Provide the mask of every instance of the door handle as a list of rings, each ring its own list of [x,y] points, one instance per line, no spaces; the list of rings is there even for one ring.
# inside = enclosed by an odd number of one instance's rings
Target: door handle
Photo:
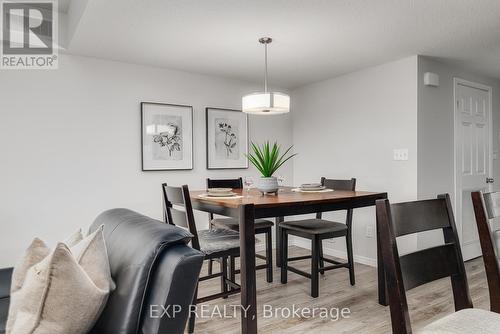
[[[492,178],[487,177],[486,179],[486,183],[494,183],[494,179]]]

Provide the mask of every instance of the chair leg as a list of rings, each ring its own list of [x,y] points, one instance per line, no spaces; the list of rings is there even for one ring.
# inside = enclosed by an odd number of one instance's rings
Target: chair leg
[[[196,316],[193,310],[194,309],[195,309],[197,304],[198,290],[198,283],[195,289],[192,305],[192,307],[190,310],[189,314],[188,329],[188,333],[191,334],[194,332],[195,322]]]
[[[280,223],[284,221],[284,217],[276,217],[275,220],[275,227],[276,247],[276,266],[279,267],[281,266],[281,232]]]
[[[287,270],[288,262],[288,235],[286,231],[286,229],[281,228],[281,247],[280,245],[281,251],[281,283],[286,285],[287,281],[287,274],[288,268]]]
[[[212,275],[213,271],[213,261],[211,258],[208,263],[208,275]]]
[[[350,231],[349,230],[346,236],[347,256],[348,257],[349,269],[350,283],[353,287],[355,284],[354,261],[353,258],[352,240],[352,236]]]
[[[266,278],[268,283],[272,283],[273,281],[273,263],[272,259],[273,255],[272,250],[272,231],[270,227],[269,229],[266,233]]]
[[[221,280],[221,292],[227,292],[228,290],[228,286],[226,282],[227,277],[228,279],[228,275],[227,268],[228,268],[227,263],[227,257],[223,257],[221,260],[221,273],[222,271]],[[222,298],[225,299],[229,298],[226,296]]]
[[[211,258],[208,263],[208,275],[212,275],[213,271],[213,261]],[[213,225],[212,226],[211,220],[209,224],[209,229],[212,229]],[[210,218],[209,219],[210,221]]]
[[[311,269],[311,296],[314,298],[318,297],[319,293],[319,270],[318,266],[319,264],[320,248],[320,244],[321,240],[317,237],[315,236],[312,240],[312,246]]]
[[[235,256],[230,256],[229,266],[229,270],[230,280],[233,282],[237,281],[236,280],[235,276],[236,278],[235,269],[236,271],[235,264]],[[234,290],[232,289],[234,288],[230,287],[229,291]]]
[[[325,265],[324,266],[323,256],[323,244],[321,239],[319,242],[319,265],[322,269]],[[321,275],[324,275],[326,271],[322,270],[320,271]]]

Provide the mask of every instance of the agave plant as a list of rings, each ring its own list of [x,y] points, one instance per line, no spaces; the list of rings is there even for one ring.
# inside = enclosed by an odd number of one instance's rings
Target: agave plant
[[[271,146],[268,141],[260,146],[252,142],[251,146],[252,146],[253,153],[246,155],[249,160],[261,173],[263,177],[270,177],[287,161],[293,157],[298,154],[292,154],[287,157],[287,155],[293,146],[291,146],[282,154],[280,154],[281,148],[276,142]]]

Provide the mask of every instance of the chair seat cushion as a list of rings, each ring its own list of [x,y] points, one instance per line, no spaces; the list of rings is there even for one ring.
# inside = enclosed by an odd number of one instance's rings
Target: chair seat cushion
[[[291,230],[311,234],[321,234],[332,233],[340,235],[347,235],[347,228],[346,224],[330,221],[319,219],[304,219],[306,220],[289,221],[281,223],[279,227]]]
[[[229,229],[211,229],[209,230],[202,230],[198,231],[198,237],[200,245],[201,251],[207,255],[215,253],[233,250],[238,250],[240,245],[239,237],[239,233],[236,232]]]
[[[211,220],[212,225],[218,228],[223,228],[230,229],[235,231],[239,231],[239,223],[238,219],[232,218],[216,218]],[[272,221],[263,219],[256,219],[255,222],[255,229],[267,228],[275,225]]]
[[[426,326],[420,331],[417,333],[422,334],[470,334],[474,333],[489,334],[499,333],[500,329],[500,314],[479,309],[472,309],[464,309],[446,316]]]

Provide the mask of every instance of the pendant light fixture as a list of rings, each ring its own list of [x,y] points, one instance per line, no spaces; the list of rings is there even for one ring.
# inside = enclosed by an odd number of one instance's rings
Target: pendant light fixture
[[[259,38],[259,42],[265,46],[265,68],[264,87],[264,91],[253,93],[243,96],[242,101],[242,111],[251,114],[268,115],[288,113],[290,108],[290,98],[287,94],[276,92],[269,92],[267,80],[268,75],[267,46],[272,42],[272,38],[268,37]]]

